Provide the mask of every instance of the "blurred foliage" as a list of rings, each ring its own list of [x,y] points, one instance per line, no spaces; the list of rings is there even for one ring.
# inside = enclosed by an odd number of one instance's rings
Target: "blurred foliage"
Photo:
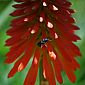
[[[9,26],[11,21],[14,18],[8,15],[15,9],[13,7],[12,9],[12,4],[14,4],[16,3],[12,0],[0,0],[0,85],[23,85],[24,80],[26,76],[28,70],[30,66],[31,62],[29,62],[28,67],[24,70],[23,71],[18,73],[13,77],[9,79],[8,80],[7,75],[12,67],[13,67],[13,64],[9,65],[5,64],[4,62],[5,58],[5,54],[9,51],[9,48],[5,46],[5,40],[10,37],[6,35],[6,31],[11,27]],[[66,75],[63,74],[65,73],[62,73],[64,81],[64,83],[62,85],[85,85],[85,64],[84,66],[85,62],[85,29],[84,31],[85,27],[85,0],[68,0],[71,1],[73,3],[72,8],[76,10],[77,12],[74,14],[73,15],[74,18],[76,18],[76,25],[80,27],[80,30],[76,32],[78,36],[79,35],[81,38],[81,40],[74,44],[77,44],[79,47],[81,51],[82,55],[81,59],[79,56],[77,59],[81,66],[81,69],[77,70],[75,73],[77,77],[77,80],[75,84],[74,82],[74,84],[69,81]],[[39,76],[36,82],[36,85],[38,85],[39,80]],[[57,83],[57,85],[61,85],[60,84]]]

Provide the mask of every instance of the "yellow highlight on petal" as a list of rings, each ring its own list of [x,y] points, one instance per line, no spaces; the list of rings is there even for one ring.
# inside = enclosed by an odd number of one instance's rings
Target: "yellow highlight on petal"
[[[38,62],[37,58],[35,56],[34,60],[34,64],[37,64]]]
[[[43,73],[44,78],[46,78],[45,69]]]
[[[18,67],[18,71],[19,73],[22,69],[23,71],[24,66],[21,62],[20,65]]]
[[[52,51],[51,53],[49,50],[49,56],[53,58],[55,61],[56,57],[56,56],[54,52]]]

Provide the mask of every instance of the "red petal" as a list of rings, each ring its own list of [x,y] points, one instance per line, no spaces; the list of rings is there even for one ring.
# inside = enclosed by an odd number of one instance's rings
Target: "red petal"
[[[34,57],[30,70],[28,72],[27,76],[25,80],[24,85],[34,85],[35,83],[38,70],[39,63],[40,53],[38,47],[35,51]]]
[[[28,42],[27,42],[23,44],[19,47],[13,50],[12,50],[6,54],[7,58],[5,62],[6,63],[11,63],[15,61],[25,50],[27,47]]]
[[[74,83],[76,80],[76,76],[74,75],[74,71],[72,69],[70,64],[68,64],[68,61],[64,59],[60,58],[60,55],[58,58],[62,65],[64,70],[66,73],[70,81]]]
[[[50,61],[47,60],[49,60],[46,55],[46,54],[45,50],[46,51],[43,47],[44,52],[43,50],[44,57],[43,55],[43,72],[45,72],[46,78],[49,82],[49,85],[56,85],[54,74],[54,72]]]
[[[56,56],[56,57],[54,60],[51,56],[51,59],[53,62],[55,72],[57,80],[58,80],[58,82],[62,84],[63,82],[62,75],[61,74],[62,68],[61,63],[60,63],[58,58],[57,57],[58,57],[50,43],[48,41],[47,45],[48,49],[48,52],[54,52]]]
[[[16,62],[14,66],[8,75],[8,77],[12,77],[16,72],[21,71],[19,70],[18,69],[20,64],[24,65],[23,66],[23,68],[21,70],[23,70],[25,68],[31,57],[33,52],[33,46],[29,45],[32,47],[30,48],[28,48],[25,55],[20,58],[22,59],[20,59]],[[28,51],[29,51],[29,52],[28,53]]]

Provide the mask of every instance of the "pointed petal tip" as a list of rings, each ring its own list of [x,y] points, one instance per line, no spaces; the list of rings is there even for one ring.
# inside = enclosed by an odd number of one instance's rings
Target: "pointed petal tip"
[[[4,62],[6,64],[10,64],[13,63],[9,61],[11,60],[7,58]]]
[[[7,77],[9,78],[13,77],[13,75],[9,73]]]
[[[63,78],[62,80],[58,80],[58,81],[61,85],[63,82]]]

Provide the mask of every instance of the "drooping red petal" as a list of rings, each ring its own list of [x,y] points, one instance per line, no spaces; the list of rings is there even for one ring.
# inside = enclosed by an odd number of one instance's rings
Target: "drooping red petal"
[[[54,50],[49,42],[47,44],[48,47],[47,48],[49,53],[54,53],[54,55],[50,56],[52,55],[49,55],[52,61],[54,66],[54,70],[56,75],[56,77],[59,83],[63,83],[62,74],[61,76],[62,66],[58,58],[57,59],[58,55],[54,52]]]
[[[43,53],[43,70],[44,78],[46,75],[46,79],[49,81],[49,85],[56,85],[55,78],[52,66],[51,62],[49,62],[49,59],[45,52],[46,51],[44,46],[43,49],[44,50]]]
[[[28,45],[26,50],[25,48],[25,52],[23,56],[18,60],[16,62],[14,66],[8,75],[8,77],[12,77],[17,71],[18,73],[18,68],[21,63],[23,66],[22,70],[23,69],[24,69],[29,61],[31,57],[33,54],[33,52],[35,48],[35,38],[37,37],[35,37],[30,41],[29,46],[30,44],[30,48]],[[11,58],[8,58],[8,61],[5,62],[10,63],[9,59]],[[31,42],[32,42],[32,43],[31,44]],[[15,58],[15,57],[14,56],[14,58]]]
[[[40,53],[39,48],[36,48],[34,55],[33,61],[30,69],[28,72],[27,76],[25,80],[24,85],[34,85],[36,80],[36,78],[38,71],[39,61],[40,57]]]

